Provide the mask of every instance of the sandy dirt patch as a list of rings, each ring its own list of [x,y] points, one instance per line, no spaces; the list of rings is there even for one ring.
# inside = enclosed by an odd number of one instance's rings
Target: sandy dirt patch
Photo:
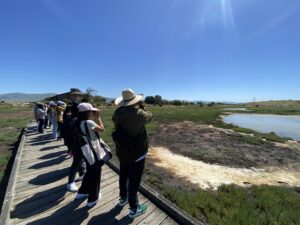
[[[198,187],[208,189],[215,189],[222,184],[235,184],[243,186],[267,184],[272,185],[277,185],[300,186],[300,144],[297,142],[289,142],[285,144],[279,144],[268,142],[261,145],[255,145],[247,143],[241,139],[242,135],[233,131],[206,125],[201,125],[190,122],[181,122],[181,123],[162,125],[158,130],[158,132],[151,137],[151,148],[149,152],[149,157],[148,164],[154,172],[162,174],[163,182],[178,186],[190,186],[193,188]]]
[[[281,168],[271,167],[267,169],[262,169],[234,168],[226,166],[216,165],[203,162],[180,155],[172,153],[168,148],[161,147],[150,148],[149,154],[149,158],[153,163],[156,166],[167,170],[176,176],[201,188],[208,189],[217,189],[217,187],[223,184],[236,184],[242,186],[267,184],[272,185],[280,185],[284,184],[292,186],[296,186],[300,184],[300,171],[293,171],[288,168]]]

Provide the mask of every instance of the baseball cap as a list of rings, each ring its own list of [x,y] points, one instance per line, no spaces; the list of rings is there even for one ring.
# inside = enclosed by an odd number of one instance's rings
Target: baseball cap
[[[95,108],[89,103],[80,103],[77,107],[79,112],[94,111],[99,111],[99,109]]]

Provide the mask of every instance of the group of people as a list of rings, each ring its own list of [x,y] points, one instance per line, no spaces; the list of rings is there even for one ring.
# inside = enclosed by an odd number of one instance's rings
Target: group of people
[[[52,133],[54,138],[60,137],[56,135],[62,135],[65,141],[69,154],[72,154],[72,162],[69,173],[67,188],[69,192],[77,192],[75,200],[83,199],[87,199],[86,207],[90,208],[94,207],[101,198],[100,186],[102,166],[105,164],[104,160],[99,159],[93,164],[88,160],[81,147],[87,142],[87,136],[92,143],[98,140],[105,129],[101,119],[99,109],[95,108],[89,103],[85,102],[79,103],[73,102],[67,106],[62,102],[49,102],[52,128],[56,127]],[[118,205],[122,207],[129,203],[130,209],[128,216],[133,219],[147,211],[147,205],[143,204],[139,204],[137,196],[141,181],[144,169],[146,156],[148,151],[148,138],[145,126],[152,118],[151,112],[147,110],[143,102],[143,96],[135,94],[133,90],[129,89],[124,89],[120,97],[114,101],[117,107],[112,117],[113,122],[116,130],[121,130],[126,133],[125,137],[132,142],[129,147],[121,142],[119,142],[113,138],[116,143],[116,153],[119,159],[120,164],[119,185],[120,197]],[[48,112],[45,108],[38,106],[37,109],[39,127],[38,132],[44,132],[40,126],[44,127],[46,117]],[[82,180],[81,186],[78,188],[75,182],[76,172],[80,173],[78,180]],[[55,113],[56,121],[52,119]]]
[[[39,102],[35,103],[34,110],[35,118],[38,124],[38,132],[40,133],[44,133],[44,129],[49,128],[52,126],[52,136],[55,140],[56,139],[62,138],[63,119],[63,115],[66,108],[66,104],[62,101],[56,101],[58,102],[51,101],[46,104]]]

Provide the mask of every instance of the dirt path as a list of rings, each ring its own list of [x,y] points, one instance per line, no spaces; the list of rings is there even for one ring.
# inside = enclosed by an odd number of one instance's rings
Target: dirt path
[[[189,122],[180,123],[165,125],[161,126],[158,133],[153,136],[151,142],[152,147],[149,153],[149,162],[154,166],[162,169],[175,176],[172,179],[172,175],[167,178],[171,182],[176,183],[174,179],[189,183],[202,188],[206,188],[215,189],[222,184],[229,184],[233,183],[243,186],[254,184],[287,185],[295,186],[300,185],[300,144],[296,142],[292,142],[288,144],[276,144],[268,142],[262,145],[255,145],[246,143],[241,139],[241,135],[230,130],[222,129],[204,125],[199,125]]]

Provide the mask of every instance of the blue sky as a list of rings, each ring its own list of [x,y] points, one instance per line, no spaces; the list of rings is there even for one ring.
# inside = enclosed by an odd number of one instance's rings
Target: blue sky
[[[300,79],[300,0],[119,0],[91,0],[87,1],[71,0],[0,0],[0,93],[18,92],[35,93],[53,92],[58,93],[68,91],[72,86],[84,90],[88,87],[95,88],[100,96],[117,97],[124,88],[131,87],[139,93],[150,95],[160,94],[163,98],[170,99],[229,101],[251,101],[255,96],[257,100],[280,99],[300,99],[299,85]]]

